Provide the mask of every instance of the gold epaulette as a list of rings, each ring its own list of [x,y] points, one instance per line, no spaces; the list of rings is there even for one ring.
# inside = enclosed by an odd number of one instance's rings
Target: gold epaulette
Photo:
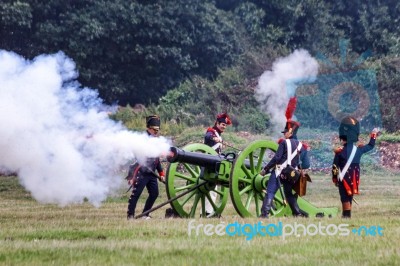
[[[332,173],[333,177],[337,177],[339,175],[339,171],[338,167],[334,164],[332,166]]]

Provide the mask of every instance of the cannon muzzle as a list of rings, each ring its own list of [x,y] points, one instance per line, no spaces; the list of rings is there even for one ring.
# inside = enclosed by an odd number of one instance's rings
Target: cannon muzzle
[[[175,147],[171,147],[170,149],[170,153],[167,157],[168,162],[173,163],[178,162],[191,164],[200,166],[205,167],[214,167],[221,162],[224,158],[223,158],[218,155],[214,155],[198,152],[185,151]]]

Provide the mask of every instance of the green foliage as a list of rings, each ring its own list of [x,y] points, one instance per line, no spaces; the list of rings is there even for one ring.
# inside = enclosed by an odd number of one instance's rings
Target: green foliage
[[[146,130],[146,117],[150,115],[156,114],[160,114],[159,108],[153,105],[149,106],[143,110],[138,111],[131,107],[132,106],[127,105],[126,107],[121,107],[114,113],[110,115],[110,119],[121,122],[124,126],[131,130],[140,132]],[[186,127],[182,124],[177,122],[176,120],[170,119],[161,112],[161,117],[160,134],[166,136],[175,136],[181,133]]]
[[[398,89],[400,85],[400,76],[399,70],[400,62],[398,58],[384,57],[371,63],[371,68],[375,69],[377,76],[379,87],[380,108],[382,117],[382,124],[384,128],[389,132],[395,132],[400,130],[400,127],[398,121],[398,117],[400,117],[400,106],[398,100],[400,97],[400,90]]]
[[[126,124],[131,121],[138,117],[137,113],[135,113],[132,109],[130,105],[128,105],[125,107],[119,108],[118,111],[111,115],[110,118],[114,119],[115,120],[120,121],[125,124]]]
[[[29,4],[21,1],[0,1],[0,49],[4,49],[16,52],[22,52],[26,46],[26,36],[28,36],[32,29],[33,17],[32,10]]]
[[[109,103],[131,104],[157,102],[158,98],[187,78],[195,74],[207,77],[215,76],[219,67],[229,66],[234,62],[241,50],[239,33],[230,14],[216,8],[212,3],[192,0],[164,0],[155,2],[127,1],[91,1],[85,0],[67,4],[61,1],[25,1],[11,2],[0,7],[1,18],[0,27],[2,39],[2,48],[21,50],[23,55],[33,57],[41,53],[53,53],[62,50],[76,61],[80,74],[80,81],[88,86],[97,88],[102,98]],[[14,38],[24,35],[23,44]],[[11,30],[16,30],[17,34],[13,34]],[[31,45],[26,46],[27,39]]]
[[[173,140],[173,144],[178,147],[183,147],[186,145],[193,143],[203,143],[204,139],[205,130],[207,130],[203,127],[198,126],[196,127],[185,128],[184,134],[182,134],[175,136]]]
[[[396,143],[400,143],[400,130],[399,132],[390,134],[389,133],[385,133],[380,136],[379,137],[377,140],[378,143],[385,141],[386,142]]]
[[[265,133],[267,129],[269,126],[269,120],[268,116],[259,111],[258,109],[250,106],[245,106],[244,109],[240,110],[240,115],[237,116],[236,121],[235,129],[239,131],[249,131],[255,133]]]
[[[116,121],[120,121],[125,126],[129,129],[135,131],[145,131],[146,129],[146,116],[147,112],[135,112],[130,105],[125,106],[127,107],[122,107],[118,108],[117,112],[114,113],[110,115],[110,118]]]
[[[233,68],[228,69],[220,70],[218,78],[214,81],[210,81],[200,77],[196,77],[190,81],[181,84],[177,89],[169,91],[165,96],[160,99],[159,111],[168,119],[175,119],[189,126],[201,125],[206,126],[213,125],[215,120],[216,114],[222,112],[228,112],[233,120],[233,127],[237,130],[249,131],[256,133],[260,133],[265,131],[268,118],[257,109],[258,104],[254,98],[252,89],[241,68]]]
[[[18,184],[18,180],[13,176],[3,176],[3,173],[1,173],[0,178],[1,182],[0,183],[0,192],[4,193],[6,191],[10,191],[22,189],[22,187]]]
[[[13,30],[24,29],[24,28],[29,29],[32,23],[32,11],[30,5],[26,3],[17,1],[16,2],[4,3],[0,6],[0,19],[1,24],[5,28],[9,27],[13,27]]]
[[[84,0],[78,1],[0,0],[0,49],[12,50],[28,58],[32,58],[42,53],[54,53],[62,50],[75,61],[80,74],[79,81],[85,86],[96,88],[107,103],[130,104],[157,104],[162,100],[158,111],[168,120],[183,121],[186,125],[210,124],[218,111],[229,111],[243,124],[248,118],[254,120],[256,126],[248,130],[260,132],[260,114],[251,115],[249,109],[257,104],[252,97],[256,81],[263,71],[270,68],[275,59],[298,48],[307,48],[312,55],[320,52],[339,63],[339,56],[344,53],[337,46],[338,41],[344,38],[349,40],[349,54],[359,55],[369,49],[375,52],[372,65],[376,70],[378,81],[382,124],[390,133],[398,130],[400,126],[394,120],[400,116],[397,102],[399,81],[397,57],[400,53],[399,29],[397,25],[399,20],[400,4],[393,0],[376,2],[359,0],[351,1],[280,0],[264,1],[255,0],[239,1],[235,0],[227,1],[166,0],[156,1],[98,1]],[[319,121],[329,119],[323,104],[316,104],[301,118],[310,121],[314,118]],[[368,118],[370,124],[379,119],[376,104]],[[326,86],[334,84],[338,80],[325,80]],[[305,103],[321,103],[320,98]],[[347,70],[357,70],[353,67],[347,66]],[[367,77],[359,77],[366,83]],[[328,73],[322,69],[323,75]]]
[[[244,28],[249,34],[252,39],[255,40],[254,45],[257,46],[262,47],[266,45],[273,44],[282,41],[284,38],[284,33],[282,28],[278,27],[273,24],[269,24],[264,27],[263,23],[266,17],[266,11],[258,7],[254,3],[246,2],[240,5],[234,10],[234,14],[239,18]]]

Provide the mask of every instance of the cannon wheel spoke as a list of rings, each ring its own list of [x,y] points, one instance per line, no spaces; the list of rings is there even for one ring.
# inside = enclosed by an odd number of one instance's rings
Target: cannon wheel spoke
[[[187,218],[193,218],[197,215],[205,216],[205,207],[206,201],[209,201],[211,205],[217,214],[221,214],[226,205],[229,194],[228,189],[223,186],[218,186],[211,190],[217,195],[215,200],[207,193],[205,193],[199,188],[185,196],[172,202],[171,201],[171,206],[180,217]],[[193,164],[176,162],[169,165],[167,171],[167,195],[169,199],[173,198],[204,181],[200,179],[201,173],[201,167]],[[214,155],[218,154],[210,147],[203,144],[189,144],[183,148],[183,150],[193,152],[200,152]]]
[[[262,179],[259,173],[269,160],[268,155],[273,156],[278,147],[278,144],[272,141],[266,141],[260,140],[253,142],[242,151],[236,159],[232,168],[230,179],[230,193],[232,202],[238,214],[243,217],[259,217],[263,199],[265,193],[260,190],[260,185],[254,184]],[[281,210],[281,205],[276,203],[276,204]]]
[[[185,179],[186,180],[192,183],[196,183],[196,176],[189,176],[176,172],[176,176],[179,178]]]
[[[259,217],[261,213],[261,207],[263,199],[262,195],[261,194],[256,192],[255,200],[255,204],[256,216]]]

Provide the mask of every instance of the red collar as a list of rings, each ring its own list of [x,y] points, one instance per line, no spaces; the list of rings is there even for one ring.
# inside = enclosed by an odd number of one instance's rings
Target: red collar
[[[207,128],[207,132],[217,132],[219,134],[223,133],[215,126],[211,128],[212,127],[209,127]]]

